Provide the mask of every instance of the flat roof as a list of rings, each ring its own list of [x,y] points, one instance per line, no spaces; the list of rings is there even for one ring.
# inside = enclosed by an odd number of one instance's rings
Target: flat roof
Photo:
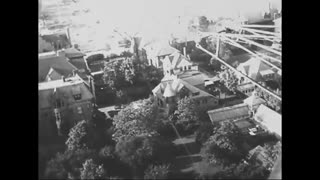
[[[52,81],[44,82],[39,83],[39,90],[44,90],[58,88],[62,87],[75,85],[80,84],[85,82],[80,78],[78,77],[69,77],[71,78],[66,78],[66,80],[64,83],[62,79]]]

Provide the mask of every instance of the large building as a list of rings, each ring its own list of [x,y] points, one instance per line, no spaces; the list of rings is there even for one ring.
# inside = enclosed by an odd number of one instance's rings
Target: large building
[[[82,120],[90,120],[92,115],[94,97],[86,83],[77,75],[69,78],[62,78],[62,79],[39,83],[39,135],[41,138],[50,137],[54,137],[60,134],[66,135],[69,129],[78,122]]]

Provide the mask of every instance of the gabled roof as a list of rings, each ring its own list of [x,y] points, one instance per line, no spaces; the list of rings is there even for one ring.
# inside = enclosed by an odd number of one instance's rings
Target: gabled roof
[[[259,59],[255,58],[252,58],[247,61],[243,63],[240,64],[237,69],[241,71],[251,78],[255,80],[260,80],[257,78],[259,78],[258,74],[262,71],[268,70],[272,68]]]
[[[77,68],[68,62],[66,58],[64,57],[56,56],[52,56],[54,57],[39,57],[39,76],[38,78],[39,82],[44,81],[51,67],[62,75],[66,77],[71,74],[72,74],[74,70],[77,70]]]
[[[38,87],[39,89],[38,94],[39,99],[39,108],[47,108],[52,107],[52,97],[55,93],[61,98],[62,98],[69,103],[75,101],[73,97],[73,93],[76,92],[80,92],[81,94],[81,99],[84,100],[90,100],[94,97],[93,96],[89,89],[83,80],[78,76],[73,76],[75,77],[66,78],[66,79],[65,83],[62,79],[57,80],[39,83]]]
[[[171,78],[166,81],[162,81],[159,85],[155,87],[152,91],[155,95],[167,97],[170,97],[176,95],[183,87],[187,89],[192,93],[196,93],[199,92],[199,94],[192,96],[192,98],[207,97],[212,97],[216,98],[214,96],[194,86],[193,86],[186,82],[178,78]],[[162,92],[163,90],[163,94]]]
[[[264,104],[266,101],[261,98],[260,97],[255,95],[255,92],[253,92],[252,95],[244,100],[244,103],[248,105],[257,106],[261,104]]]
[[[282,118],[280,114],[275,111],[272,110],[266,106],[262,104],[263,105],[260,105],[254,117],[255,120],[264,126],[270,131],[275,133],[281,136]]]
[[[248,116],[249,114],[249,107],[245,104],[240,104],[232,106],[217,109],[211,110],[207,112],[212,122],[214,122],[226,120],[232,119],[244,116]]]
[[[193,63],[186,57],[182,55],[179,51],[175,51],[175,52],[168,56],[164,59],[163,58],[163,63],[165,63],[165,61],[171,62],[170,63],[170,68],[173,69],[179,68],[185,66],[181,64],[183,63],[187,63],[187,65],[192,65]]]
[[[172,54],[178,50],[172,47],[168,44],[167,45],[161,46],[162,47],[158,50],[157,55],[158,56],[164,56]]]

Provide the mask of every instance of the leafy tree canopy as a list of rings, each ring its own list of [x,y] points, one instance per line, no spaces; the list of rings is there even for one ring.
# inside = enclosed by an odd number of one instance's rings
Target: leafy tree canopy
[[[156,130],[160,122],[157,117],[157,109],[155,105],[150,98],[142,100],[133,102],[119,112],[114,118],[113,122],[114,126],[114,130],[113,139],[118,142],[122,138],[128,136],[148,135],[152,135],[157,134]]]

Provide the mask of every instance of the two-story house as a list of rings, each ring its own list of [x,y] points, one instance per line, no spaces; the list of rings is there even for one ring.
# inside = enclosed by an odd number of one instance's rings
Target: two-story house
[[[169,75],[176,74],[190,70],[198,70],[198,66],[193,63],[189,58],[183,55],[178,51],[177,51],[166,57],[162,60],[163,64],[163,68],[164,76]]]
[[[276,78],[276,74],[274,70],[268,65],[259,59],[255,58],[252,58],[247,61],[243,63],[240,64],[237,68],[238,71],[252,79],[258,82],[264,82],[270,80],[275,80]],[[239,81],[239,84],[237,89],[248,96],[250,96],[254,90],[255,89],[255,85],[251,83],[248,79],[244,78],[240,73],[237,73]]]
[[[82,120],[91,120],[92,116],[93,106],[93,99],[94,97],[86,83],[78,76],[67,78],[62,78],[62,79],[39,83],[39,138],[54,137],[60,135],[67,135],[70,128],[74,126],[78,122]]]
[[[152,41],[147,43],[143,41],[143,45],[141,45],[146,52],[148,64],[154,66],[158,68],[162,68],[163,60],[164,59],[168,56],[178,51],[178,50],[170,46],[169,42],[164,41]]]

